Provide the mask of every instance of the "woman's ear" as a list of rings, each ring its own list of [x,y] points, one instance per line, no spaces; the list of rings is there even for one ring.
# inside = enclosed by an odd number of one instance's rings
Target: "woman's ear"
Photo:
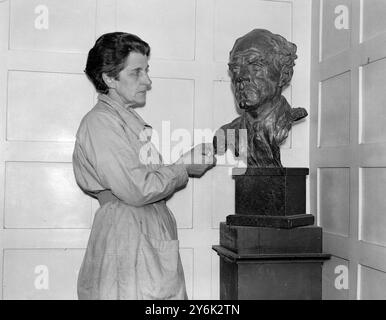
[[[111,77],[109,77],[106,73],[102,73],[102,76],[103,80],[108,87],[108,88],[113,89],[115,88],[115,79]]]

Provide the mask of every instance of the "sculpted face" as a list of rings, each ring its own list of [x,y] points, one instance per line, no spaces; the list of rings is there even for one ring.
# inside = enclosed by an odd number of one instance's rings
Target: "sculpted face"
[[[286,139],[293,122],[303,118],[308,114],[304,108],[291,108],[286,99],[281,96],[282,91],[290,84],[293,74],[295,65],[297,46],[281,36],[264,29],[254,29],[236,40],[230,53],[229,64],[229,72],[235,97],[240,108],[245,111],[242,115],[231,122],[222,126],[216,133],[213,143],[215,152],[223,155],[229,148],[237,158],[243,159],[246,155],[247,167],[282,167],[280,159],[280,146]],[[233,141],[228,137],[227,130],[235,130]]]
[[[280,91],[279,85],[280,79],[280,72],[277,71],[272,64],[270,56],[268,55],[258,48],[253,47],[243,50],[234,50],[229,63],[229,69],[231,76],[232,84],[235,96],[240,108],[246,110],[252,110],[257,108],[261,105],[270,100]]]

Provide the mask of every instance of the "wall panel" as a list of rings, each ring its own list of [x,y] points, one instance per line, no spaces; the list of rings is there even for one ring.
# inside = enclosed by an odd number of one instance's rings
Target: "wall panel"
[[[234,181],[232,178],[232,166],[218,166],[212,170],[214,170],[212,180],[211,190],[212,214],[212,228],[218,229],[220,222],[224,222],[227,215],[235,214],[235,186]],[[226,156],[229,156],[230,160],[232,155],[228,153]]]
[[[137,34],[150,43],[153,50],[152,57],[173,60],[194,60],[195,54],[195,16],[196,0],[170,0],[166,2],[154,0],[131,1],[121,0],[117,0],[117,19],[116,23],[117,29],[127,32]]]
[[[84,254],[84,250],[78,249],[44,249],[16,250],[8,249],[4,251],[3,289],[4,299],[15,300],[23,300],[28,299],[41,300],[76,299],[76,286],[77,276],[82,260]]]
[[[360,101],[361,141],[363,143],[373,143],[386,142],[386,128],[384,124],[386,120],[386,111],[384,107],[386,103],[386,95],[384,94],[386,83],[386,58],[385,58],[361,67],[361,91],[362,101]]]
[[[359,265],[359,280],[358,287],[359,285],[358,297],[359,299],[368,300],[386,300],[386,293],[385,289],[386,285],[386,272],[369,267],[364,265]]]
[[[214,61],[227,61],[229,57],[229,53],[236,39],[248,32],[256,28],[262,28],[270,30],[271,32],[280,34],[290,41],[292,40],[292,3],[285,1],[276,1],[246,0],[242,1],[232,0],[215,0],[215,27],[214,34],[215,38],[214,51]]]
[[[71,0],[64,1],[56,0],[45,0],[44,2],[37,0],[10,0],[10,49],[15,50],[30,50],[43,51],[66,52],[87,52],[93,44],[95,37],[96,15],[97,0],[81,0],[83,1]]]
[[[350,77],[350,72],[345,73],[321,82],[320,103],[319,111],[320,115],[320,124],[319,133],[320,131],[319,144],[321,147],[342,146],[350,144]]]
[[[348,288],[345,288],[344,277],[344,272],[349,269],[349,261],[332,255],[331,260],[326,261],[323,266],[322,299],[335,300],[347,300],[349,297],[349,293]]]
[[[361,39],[365,41],[381,33],[385,32],[386,28],[386,22],[384,18],[386,14],[386,2],[382,0],[361,0],[362,12],[361,18],[362,22]]]
[[[94,90],[84,75],[78,74],[48,73],[42,72],[9,71],[8,78],[7,134],[7,140],[14,141],[54,141],[58,142],[75,141],[75,136],[78,125],[84,114],[88,112],[93,103],[94,95]]]
[[[385,197],[386,181],[386,168],[361,168],[360,175],[361,179],[360,205],[360,239],[374,244],[386,246],[386,218],[384,213],[386,212],[386,201]]]
[[[320,60],[325,60],[346,50],[349,49],[351,42],[351,30],[350,26],[351,22],[351,0],[321,0],[321,30],[322,28],[320,43],[321,41],[320,50]],[[342,28],[341,25],[345,23],[339,17],[347,11],[349,22],[348,28]]]
[[[319,187],[318,191],[319,201],[319,205],[318,212],[320,216],[320,222],[325,232],[329,232],[345,236],[349,236],[349,217],[350,209],[349,205],[350,183],[350,173],[349,168],[318,168],[318,177]]]
[[[219,272],[220,264],[219,257],[216,253],[212,253],[211,258],[211,272],[212,292],[212,299],[218,300],[220,297],[219,289],[220,285]]]
[[[92,208],[91,198],[85,197],[82,191],[77,187],[73,172],[72,165],[68,163],[11,162],[10,162],[6,163],[5,201],[5,214],[4,227],[9,228],[91,228]]]

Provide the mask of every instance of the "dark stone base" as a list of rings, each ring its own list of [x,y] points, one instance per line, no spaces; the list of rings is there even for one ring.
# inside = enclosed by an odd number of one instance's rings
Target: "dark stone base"
[[[221,246],[213,246],[213,250],[217,252],[220,257],[220,300],[256,300],[260,299],[267,300],[320,300],[322,297],[322,265],[324,261],[330,258],[330,255],[321,253],[291,254],[237,254]]]
[[[309,214],[304,214],[288,216],[279,216],[257,215],[244,215],[238,214],[236,215],[230,215],[226,217],[226,224],[233,226],[243,226],[260,227],[279,228],[290,229],[303,226],[314,225],[314,216]]]
[[[220,245],[236,253],[241,254],[251,253],[260,254],[270,254],[309,253],[317,253],[322,252],[322,228],[315,226],[310,226],[288,229],[257,227],[230,226],[223,222],[220,225]]]
[[[286,216],[306,214],[306,177],[309,172],[308,168],[249,168],[242,170],[236,168],[232,171],[235,182],[235,213],[243,215],[261,215]]]

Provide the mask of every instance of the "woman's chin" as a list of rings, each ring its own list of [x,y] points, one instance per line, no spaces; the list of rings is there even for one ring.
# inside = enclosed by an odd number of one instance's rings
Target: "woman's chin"
[[[134,106],[132,107],[136,108],[140,107],[144,107],[146,103],[146,99],[138,99],[137,101],[136,99]]]

